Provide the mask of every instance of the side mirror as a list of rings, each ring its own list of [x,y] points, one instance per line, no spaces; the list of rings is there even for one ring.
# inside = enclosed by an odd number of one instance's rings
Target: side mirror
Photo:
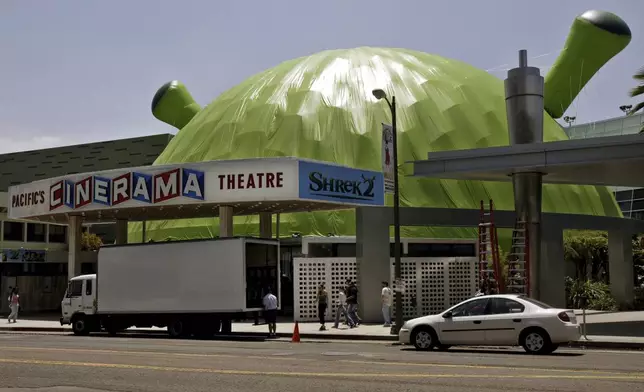
[[[453,316],[451,311],[447,311],[449,312],[444,313],[442,317],[446,319],[452,318],[452,316]]]

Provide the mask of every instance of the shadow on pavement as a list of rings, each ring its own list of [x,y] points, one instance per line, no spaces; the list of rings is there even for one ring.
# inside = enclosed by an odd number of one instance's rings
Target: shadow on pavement
[[[503,348],[496,348],[492,349],[486,348],[451,348],[446,351],[442,351],[434,350],[429,352],[442,352],[448,355],[450,353],[464,353],[479,354],[483,353],[488,354],[521,355],[524,356],[533,356],[533,354],[529,354],[523,351],[520,351],[513,348],[501,349]],[[586,355],[583,353],[559,352],[555,352],[547,356],[566,357],[576,357]],[[401,351],[418,351],[414,348],[406,347],[401,349]]]
[[[202,341],[224,341],[255,342],[272,341],[276,339],[266,337],[268,336],[244,334],[219,335],[208,338],[187,337],[178,339],[172,339],[164,332],[150,332],[146,331],[145,333],[119,333],[112,335],[104,332],[98,333],[92,333],[91,336],[107,338],[124,338],[147,339],[185,340]],[[65,335],[68,336],[74,336],[72,332]]]

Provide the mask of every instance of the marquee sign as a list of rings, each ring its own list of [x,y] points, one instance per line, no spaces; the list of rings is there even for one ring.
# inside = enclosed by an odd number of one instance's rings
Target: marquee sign
[[[49,191],[49,210],[55,210],[65,205],[70,209],[77,209],[92,203],[108,206],[116,206],[131,200],[142,203],[155,204],[181,197],[198,200],[204,200],[205,190],[205,175],[203,171],[185,168],[176,168],[155,174],[149,174],[135,171],[122,174],[115,177],[109,177],[94,175],[85,177],[75,182],[71,180],[59,180],[51,185]]]
[[[135,168],[128,170],[115,170],[82,174],[40,181],[11,187],[9,197],[10,203],[9,216],[15,219],[52,215],[80,211],[92,211],[122,208],[132,208],[159,205],[178,205],[200,203],[218,203],[281,200],[293,200],[297,198],[297,160],[290,158],[258,159],[202,162],[178,165],[151,166]]]
[[[292,202],[300,199],[351,205],[384,205],[384,193],[382,173],[351,168],[326,163],[288,158],[265,158],[257,159],[219,161],[133,168],[128,170],[115,170],[80,174],[12,186],[9,191],[9,218],[14,219],[47,218],[62,214],[130,208],[195,204],[199,203],[220,205],[230,203],[281,201]]]
[[[305,199],[362,205],[384,205],[384,178],[382,172],[378,172],[305,161],[299,161],[299,198]]]

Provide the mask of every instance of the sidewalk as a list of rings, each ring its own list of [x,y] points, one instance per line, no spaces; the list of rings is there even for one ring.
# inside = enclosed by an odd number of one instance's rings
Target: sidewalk
[[[301,339],[317,339],[348,340],[397,342],[397,337],[389,334],[390,329],[381,325],[362,325],[353,329],[341,325],[338,329],[331,328],[332,324],[327,324],[328,331],[319,331],[319,323],[300,323],[299,328]],[[633,349],[644,350],[644,338],[640,337],[608,336],[588,336],[588,340],[583,338],[576,342],[570,343],[570,347],[611,349]],[[58,321],[20,320],[15,324],[8,324],[3,319],[0,323],[0,332],[38,332],[61,333],[71,333],[71,326],[61,326]],[[250,323],[233,323],[233,333],[240,335],[261,337],[267,335],[267,325],[254,325]],[[282,338],[291,338],[295,324],[291,322],[282,322],[277,324],[277,337]],[[126,332],[133,333],[166,334],[166,330],[161,328],[151,328],[147,329],[131,328]]]

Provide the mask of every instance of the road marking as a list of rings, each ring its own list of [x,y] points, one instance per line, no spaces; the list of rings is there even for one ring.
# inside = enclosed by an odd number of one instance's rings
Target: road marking
[[[539,368],[541,367],[518,367],[495,365],[478,365],[458,364],[436,363],[402,362],[369,361],[351,360],[340,360],[337,362],[341,362],[357,364],[375,364],[389,366],[400,366],[423,367],[453,368],[472,369],[503,370],[528,371],[535,371],[559,373],[579,373],[602,374],[640,375],[643,373],[639,372],[620,372],[599,370],[569,369]]]
[[[388,378],[433,379],[443,378],[476,379],[558,379],[585,380],[619,380],[640,381],[644,384],[644,376],[628,375],[545,375],[523,374],[501,375],[477,374],[421,374],[399,373],[347,373],[325,372],[284,372],[249,370],[234,370],[203,368],[170,367],[162,366],[103,363],[90,363],[67,361],[30,360],[6,359],[0,357],[0,363],[40,365],[47,366],[66,366],[123,369],[131,369],[170,372],[202,373],[227,375],[305,377],[332,378],[344,377],[349,378]]]
[[[289,361],[305,362],[316,361],[316,359],[306,358],[286,357],[283,352],[279,356],[272,354],[263,356],[251,355],[217,354],[184,353],[170,352],[117,350],[72,348],[19,347],[3,347],[3,350],[24,351],[47,351],[54,352],[87,353],[129,355],[143,355],[170,356],[190,358],[234,358]],[[409,367],[444,368],[463,369],[510,370],[519,371],[535,371],[553,373],[576,373],[606,375],[640,376],[642,372],[621,372],[598,370],[570,369],[561,369],[530,367],[514,367],[495,365],[479,365],[435,363],[401,362],[340,359],[336,361],[338,362],[367,365],[402,366]]]
[[[39,351],[88,353],[116,354],[123,355],[149,355],[170,356],[204,358],[212,357],[213,358],[236,358],[259,359],[294,361],[312,361],[313,359],[290,358],[284,357],[283,352],[280,357],[270,354],[265,356],[247,355],[221,354],[178,353],[174,352],[142,351],[117,350],[97,349],[65,348],[30,347],[3,347],[3,350],[24,351]]]

